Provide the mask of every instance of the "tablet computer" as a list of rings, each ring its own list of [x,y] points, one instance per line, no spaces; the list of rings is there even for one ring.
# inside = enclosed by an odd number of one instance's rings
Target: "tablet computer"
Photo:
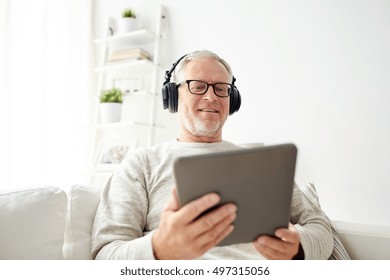
[[[232,233],[221,242],[218,246],[251,242],[261,235],[267,235],[274,236],[275,229],[288,227],[295,172],[297,149],[293,143],[282,144],[252,148],[245,148],[229,151],[190,156],[178,157],[174,162],[173,168],[179,200],[181,206],[212,191],[218,193],[222,199],[218,205],[233,201],[237,206],[237,216],[234,222],[235,227]]]

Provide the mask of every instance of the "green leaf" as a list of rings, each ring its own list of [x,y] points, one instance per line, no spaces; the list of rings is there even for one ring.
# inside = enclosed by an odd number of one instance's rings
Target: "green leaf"
[[[122,13],[122,17],[135,18],[136,18],[136,15],[133,9],[129,8],[127,8],[123,10]]]
[[[100,103],[110,102],[121,103],[123,102],[123,94],[121,90],[117,88],[113,88],[111,89],[102,91],[101,95],[100,96]]]

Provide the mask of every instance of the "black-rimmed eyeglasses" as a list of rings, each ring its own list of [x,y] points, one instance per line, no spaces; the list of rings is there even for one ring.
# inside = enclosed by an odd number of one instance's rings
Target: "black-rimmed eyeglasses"
[[[186,83],[191,94],[200,95],[202,95],[206,93],[209,87],[210,86],[214,87],[213,88],[214,93],[219,97],[228,97],[230,94],[230,90],[232,87],[232,85],[228,83],[218,83],[210,84],[203,81],[197,80],[185,80],[177,85],[177,87],[179,87],[184,84]]]

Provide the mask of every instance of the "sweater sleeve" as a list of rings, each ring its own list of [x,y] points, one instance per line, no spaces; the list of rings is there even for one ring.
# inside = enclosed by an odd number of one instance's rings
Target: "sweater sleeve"
[[[291,209],[290,219],[296,229],[300,234],[302,246],[306,260],[320,259],[324,260],[328,259],[332,252],[334,245],[330,221],[324,213],[319,208],[314,205],[312,201],[305,196],[303,194],[299,187],[295,183],[294,188]]]
[[[93,226],[91,248],[91,255],[93,259],[154,259],[152,244],[152,234],[145,231],[145,226],[148,208],[147,198],[148,194],[145,188],[144,177],[140,167],[143,165],[135,160],[133,166],[120,166],[110,179],[101,194],[101,200],[98,207]]]

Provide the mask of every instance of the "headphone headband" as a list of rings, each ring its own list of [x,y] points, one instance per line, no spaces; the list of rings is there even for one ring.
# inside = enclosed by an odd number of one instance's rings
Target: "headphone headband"
[[[170,82],[171,76],[176,67],[180,62],[183,58],[187,56],[187,55],[188,54],[184,55],[180,58],[172,65],[171,69],[166,71],[165,74],[165,80],[163,84],[164,85],[165,85]]]

